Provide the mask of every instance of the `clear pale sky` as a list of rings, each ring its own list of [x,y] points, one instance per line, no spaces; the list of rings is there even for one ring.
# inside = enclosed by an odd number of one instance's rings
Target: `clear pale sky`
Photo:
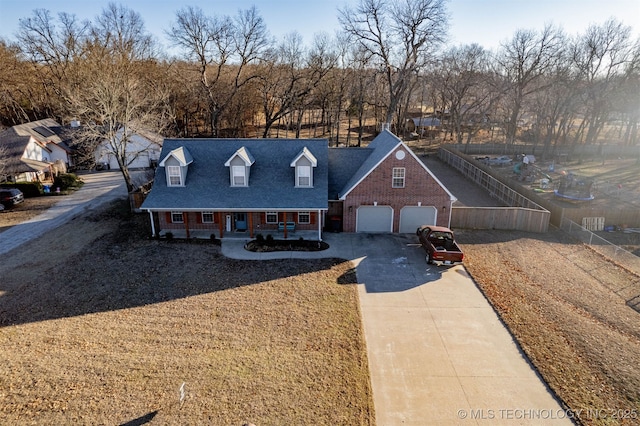
[[[528,29],[541,30],[547,22],[559,25],[570,35],[584,32],[590,24],[601,24],[611,16],[632,27],[635,38],[640,34],[640,0],[449,0],[448,7],[451,16],[450,39],[451,44],[477,43],[486,48],[491,49],[498,47],[500,42],[509,39],[517,29]],[[339,26],[336,9],[346,4],[353,6],[358,0],[208,0],[204,1],[184,0],[120,0],[113,3],[125,5],[140,14],[148,31],[158,36],[160,43],[167,46],[163,30],[168,29],[175,17],[175,12],[186,5],[199,5],[207,15],[235,15],[237,11],[255,5],[264,19],[270,33],[277,38],[293,31],[300,33],[306,43],[310,43],[314,34],[323,31],[332,35]],[[110,1],[108,0],[0,0],[0,38],[13,41],[19,25],[19,19],[31,16],[34,9],[41,8],[48,9],[55,15],[59,12],[73,13],[82,19],[94,19]]]

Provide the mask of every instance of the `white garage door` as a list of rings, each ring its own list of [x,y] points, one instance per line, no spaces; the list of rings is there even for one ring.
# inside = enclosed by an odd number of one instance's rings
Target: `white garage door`
[[[401,233],[414,233],[419,226],[424,225],[436,225],[436,219],[437,209],[433,206],[406,206],[401,209],[399,231]]]
[[[357,208],[356,228],[356,232],[392,232],[393,210],[391,206],[361,206]]]

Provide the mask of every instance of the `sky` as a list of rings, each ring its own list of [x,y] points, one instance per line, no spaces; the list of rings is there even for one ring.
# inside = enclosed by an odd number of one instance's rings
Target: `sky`
[[[448,7],[450,18],[449,42],[454,45],[476,43],[488,49],[495,49],[503,42],[511,38],[517,29],[531,29],[539,31],[548,23],[559,25],[570,35],[582,33],[592,24],[601,24],[611,16],[633,28],[634,37],[640,37],[640,0],[449,0]],[[289,33],[296,31],[301,34],[305,43],[310,44],[315,33],[326,32],[332,36],[339,26],[337,9],[346,5],[355,6],[358,0],[173,0],[111,0],[117,4],[123,4],[140,14],[148,31],[157,36],[160,43],[169,50],[169,43],[164,34],[174,21],[176,12],[185,6],[194,5],[201,7],[206,15],[235,15],[238,11],[255,5],[263,18],[270,33],[278,39]],[[30,17],[35,9],[42,8],[47,9],[55,15],[60,12],[72,13],[82,19],[94,19],[110,1],[108,0],[0,0],[0,39],[15,40],[20,18]]]

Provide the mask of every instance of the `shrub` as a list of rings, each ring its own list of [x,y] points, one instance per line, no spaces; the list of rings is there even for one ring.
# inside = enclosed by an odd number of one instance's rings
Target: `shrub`
[[[270,234],[269,233],[266,237],[266,244],[270,246],[273,245],[274,245],[274,239],[272,235]]]
[[[172,232],[169,232],[165,233],[165,238],[168,240],[173,240],[174,235],[173,234]]]
[[[257,234],[256,237],[256,241],[260,243],[264,243],[265,239],[263,235],[261,234]]]
[[[66,174],[60,174],[54,178],[53,188],[59,188],[63,191],[72,188],[78,188],[82,186],[83,182],[79,179],[77,175],[70,173]]]

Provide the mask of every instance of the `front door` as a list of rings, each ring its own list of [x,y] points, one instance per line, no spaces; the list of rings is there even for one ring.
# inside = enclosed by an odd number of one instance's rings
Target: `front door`
[[[246,231],[247,229],[247,224],[246,213],[235,213],[234,217],[235,219],[235,230],[238,231]]]

